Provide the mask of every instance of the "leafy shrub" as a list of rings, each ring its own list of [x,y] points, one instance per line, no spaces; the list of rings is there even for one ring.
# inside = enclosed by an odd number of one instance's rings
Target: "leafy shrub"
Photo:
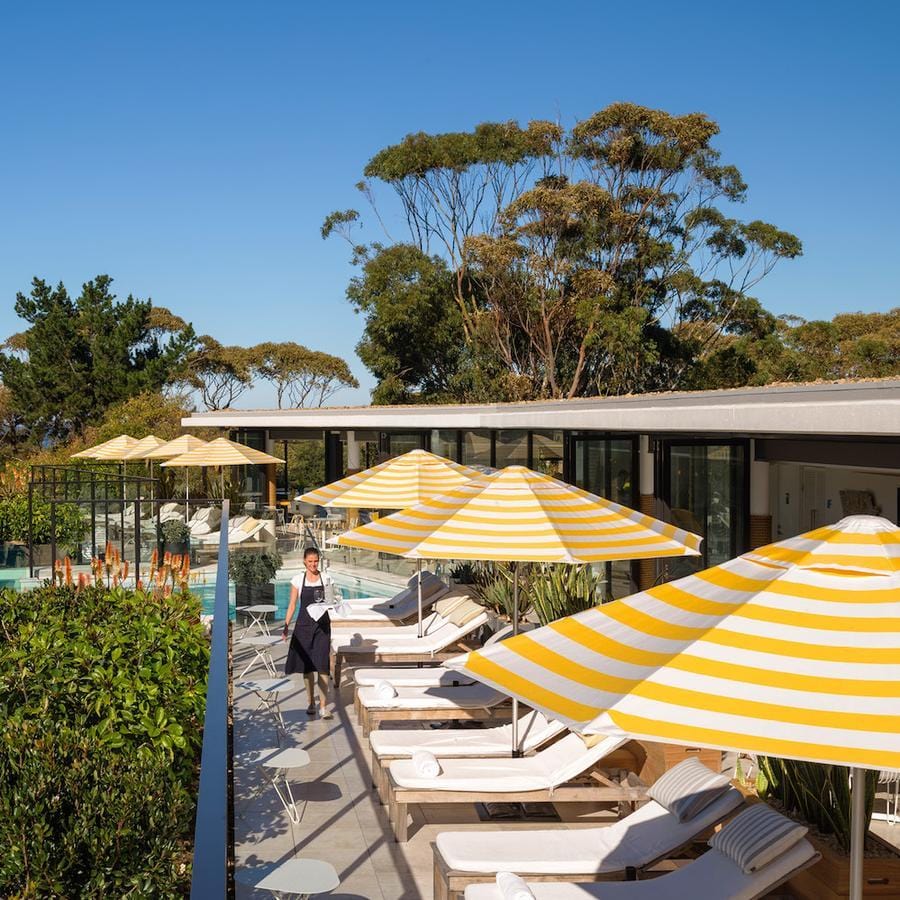
[[[276,551],[257,553],[238,553],[231,556],[229,560],[229,576],[236,584],[250,586],[264,585],[272,581],[277,571],[282,566],[282,556]]]
[[[542,625],[593,607],[602,602],[603,577],[588,565],[548,564],[538,564],[531,567],[528,589],[530,602]]]
[[[28,541],[29,529],[28,495],[17,494],[0,500],[0,541]],[[76,504],[56,504],[56,537],[58,545],[73,546],[80,540],[85,529],[84,520]],[[34,497],[32,533],[35,545],[51,543],[51,504]]]
[[[851,807],[849,781],[849,771],[846,767],[762,756],[759,760],[758,790],[763,799],[775,799],[789,815],[797,815],[816,828],[823,835],[833,835],[844,852],[849,852],[851,841]],[[866,790],[865,819],[867,826],[872,814],[878,777],[878,771],[866,771]]]
[[[189,595],[174,595],[162,603],[142,593],[94,586],[81,589],[44,587],[31,592],[0,591],[0,843],[0,897],[61,897],[184,896],[189,884],[188,852],[193,819],[209,650],[199,619],[199,603]]]
[[[169,544],[181,545],[188,542],[191,534],[189,526],[183,521],[179,519],[171,519],[162,523],[159,527],[159,536],[162,541]]]

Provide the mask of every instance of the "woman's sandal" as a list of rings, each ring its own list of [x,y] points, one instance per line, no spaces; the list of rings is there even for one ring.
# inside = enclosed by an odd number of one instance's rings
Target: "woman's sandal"
[[[307,715],[311,716],[315,716],[317,711],[317,706],[314,702],[308,705],[306,711]]]

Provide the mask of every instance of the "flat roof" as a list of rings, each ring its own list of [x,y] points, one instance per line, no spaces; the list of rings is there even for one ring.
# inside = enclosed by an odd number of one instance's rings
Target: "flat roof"
[[[230,409],[197,413],[181,420],[184,427],[295,429],[369,429],[392,430],[469,429],[553,429],[644,432],[775,434],[846,436],[900,436],[900,379],[881,380],[786,384],[711,391],[681,392],[508,403],[348,407],[327,407],[311,409]]]

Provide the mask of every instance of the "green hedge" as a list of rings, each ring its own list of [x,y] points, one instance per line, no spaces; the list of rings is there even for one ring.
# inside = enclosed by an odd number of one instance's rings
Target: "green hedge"
[[[28,542],[29,532],[28,495],[18,495],[0,501],[0,541],[17,541]],[[75,504],[61,503],[56,507],[56,522],[57,544],[62,545],[74,545],[79,541],[85,530],[85,524],[79,509]],[[51,543],[51,509],[49,503],[35,498],[33,502],[33,536],[35,545]]]
[[[28,593],[0,590],[0,892],[1,897],[183,897],[190,887],[190,854],[209,653],[196,599],[186,594],[158,600],[136,591],[44,587]]]

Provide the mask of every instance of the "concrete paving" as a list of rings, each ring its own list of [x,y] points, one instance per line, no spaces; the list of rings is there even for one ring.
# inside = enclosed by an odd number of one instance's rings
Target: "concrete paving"
[[[234,693],[235,856],[240,878],[267,865],[298,857],[318,858],[332,863],[342,884],[328,896],[340,900],[428,900],[432,897],[432,843],[439,831],[459,828],[493,829],[501,825],[479,822],[474,806],[451,804],[431,807],[426,817],[416,808],[407,844],[395,844],[386,812],[371,787],[367,741],[361,735],[352,706],[352,687],[347,685],[330,721],[306,716],[307,693],[300,677],[294,675],[294,688],[281,698],[281,707],[287,727],[287,736],[280,735],[266,709],[255,710],[256,696],[236,686]],[[287,746],[303,747],[310,755],[310,764],[289,774],[301,821],[295,826],[255,761],[261,752]],[[587,806],[569,811],[571,821],[556,823],[501,823],[504,828],[577,827],[614,819],[616,812]],[[236,900],[255,900],[271,895],[237,884]],[[286,648],[281,645],[274,654],[277,668],[282,671]],[[247,674],[246,679],[269,677],[261,665]],[[251,656],[240,655],[233,663],[239,673]]]

